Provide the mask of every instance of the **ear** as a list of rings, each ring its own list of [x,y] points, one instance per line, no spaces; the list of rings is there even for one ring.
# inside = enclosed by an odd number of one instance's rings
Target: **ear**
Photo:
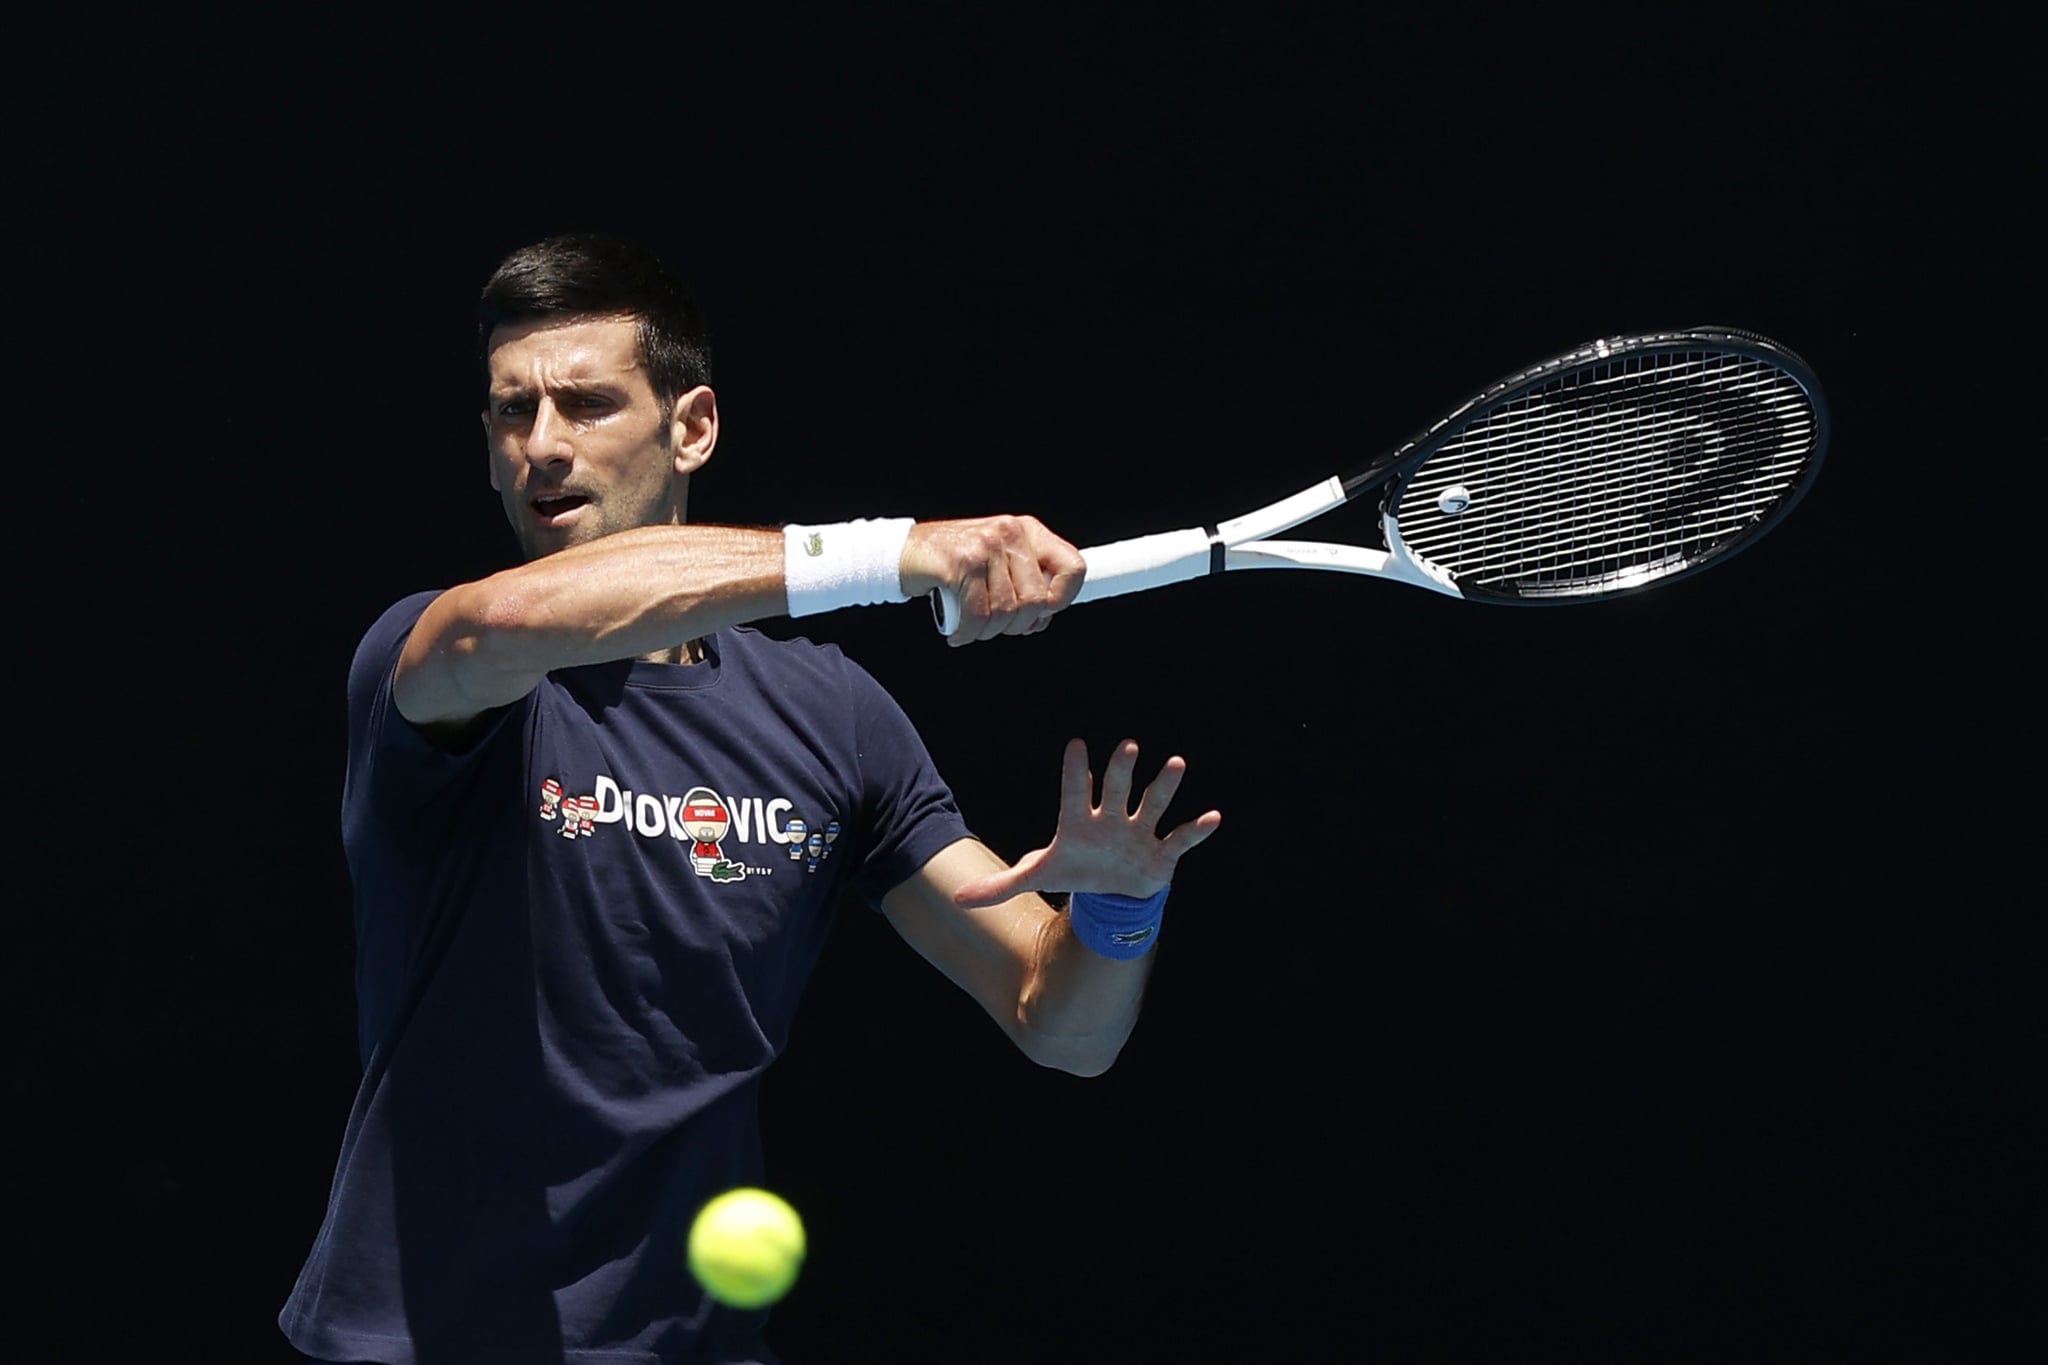
[[[717,441],[719,422],[715,395],[711,387],[700,385],[678,396],[671,417],[671,447],[675,473],[685,476],[702,467],[711,457]]]
[[[490,484],[493,491],[502,492],[497,461],[492,456],[490,445],[491,420],[489,410],[480,413],[480,418],[486,433],[487,457]]]

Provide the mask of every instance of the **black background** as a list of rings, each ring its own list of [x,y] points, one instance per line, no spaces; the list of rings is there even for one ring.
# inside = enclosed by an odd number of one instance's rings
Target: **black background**
[[[324,10],[264,21],[153,20],[24,46],[11,188],[34,245],[15,281],[14,473],[34,562],[16,588],[26,751],[17,770],[14,1118],[37,1155],[16,1165],[29,1263],[6,1293],[10,1357],[290,1360],[273,1321],[317,1227],[355,1076],[347,884],[337,836],[344,668],[360,632],[398,595],[500,568],[513,551],[484,478],[470,305],[504,251],[566,227],[645,238],[694,281],[715,329],[724,442],[692,493],[698,518],[745,523],[1030,511],[1080,545],[1237,514],[1402,439],[1499,373],[1598,335],[1712,321],[1771,333],[1804,354],[1829,388],[1836,432],[1822,480],[1780,531],[1721,570],[1623,603],[1574,611],[1489,610],[1328,575],[1245,575],[1077,609],[1041,638],[946,651],[919,606],[805,622],[864,662],[904,702],[983,837],[1013,857],[1048,837],[1066,737],[1190,759],[1178,817],[1220,806],[1226,826],[1182,868],[1145,1017],[1115,1071],[1089,1082],[1038,1071],[871,915],[846,916],[765,1096],[771,1177],[807,1216],[813,1254],[772,1335],[788,1360],[2001,1358],[2006,1320],[2041,1284],[2040,1055],[2022,1028],[2041,975],[2032,946],[2035,728],[2017,706],[2038,626],[2015,511],[2041,451],[2038,427],[2000,416],[2017,304],[2024,104],[1997,69],[2019,34],[1868,9],[1850,24],[1767,9],[1627,17],[1427,10],[1379,20],[1196,6],[993,18],[958,7],[819,16],[495,16],[467,31]],[[1368,512],[1303,534],[1366,535]]]

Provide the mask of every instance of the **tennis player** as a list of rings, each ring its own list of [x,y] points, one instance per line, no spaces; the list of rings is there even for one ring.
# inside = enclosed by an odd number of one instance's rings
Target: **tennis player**
[[[887,519],[766,530],[690,524],[688,479],[713,456],[720,424],[704,327],[682,284],[641,247],[581,234],[518,250],[491,275],[480,304],[490,477],[526,559],[516,568],[393,604],[362,639],[350,671],[343,835],[354,886],[361,1083],[345,1129],[324,1223],[279,1322],[292,1344],[316,1360],[402,1362],[770,1362],[761,1314],[715,1306],[690,1279],[681,1254],[689,1219],[715,1193],[764,1180],[756,1101],[844,892],[857,893],[1039,1063],[1089,1077],[1108,1069],[1134,1025],[1175,864],[1219,826],[1216,812],[1157,834],[1185,767],[1173,757],[1130,809],[1137,747],[1125,741],[1104,764],[1099,805],[1084,744],[1068,745],[1055,838],[1012,867],[973,837],[908,718],[872,678],[833,647],[769,639],[745,623],[919,597],[945,584],[963,603],[954,645],[1040,631],[1078,592],[1085,568],[1074,547],[1028,516],[928,522]],[[1058,911],[1038,891],[1076,892]]]

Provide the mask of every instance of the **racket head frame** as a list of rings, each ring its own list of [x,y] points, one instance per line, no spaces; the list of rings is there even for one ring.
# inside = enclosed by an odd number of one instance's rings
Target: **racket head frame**
[[[1829,408],[1817,377],[1801,356],[1762,334],[1720,325],[1599,339],[1526,367],[1473,395],[1404,444],[1340,481],[1343,497],[1351,500],[1383,484],[1379,523],[1391,561],[1387,573],[1473,601],[1519,605],[1568,605],[1629,595],[1649,587],[1663,585],[1718,564],[1760,539],[1786,516],[1811,487],[1824,459],[1831,430]],[[1797,475],[1754,520],[1737,532],[1683,563],[1612,584],[1557,592],[1521,592],[1510,586],[1479,583],[1471,575],[1451,573],[1406,543],[1400,523],[1404,500],[1430,461],[1482,420],[1565,376],[1591,367],[1698,351],[1710,351],[1767,365],[1796,386],[1810,420],[1810,433]]]

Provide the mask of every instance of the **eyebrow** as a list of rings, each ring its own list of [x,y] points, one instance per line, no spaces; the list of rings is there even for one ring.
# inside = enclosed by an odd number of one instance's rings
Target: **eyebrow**
[[[619,387],[615,382],[602,380],[577,378],[554,381],[547,386],[550,392],[562,394],[615,394]],[[498,399],[528,395],[535,391],[533,386],[522,382],[510,385],[494,384],[489,388],[489,396],[493,399]]]

